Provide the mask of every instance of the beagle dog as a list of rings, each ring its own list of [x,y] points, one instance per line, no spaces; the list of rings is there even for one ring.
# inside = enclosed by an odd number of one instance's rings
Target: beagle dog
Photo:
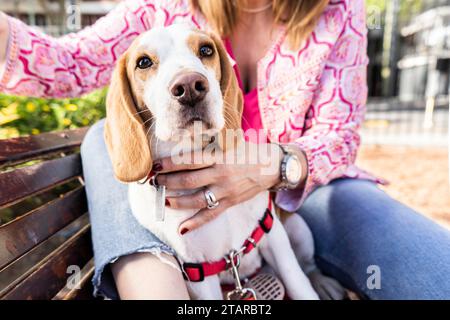
[[[268,212],[267,207],[271,208],[269,192],[263,192],[249,200],[231,207],[212,221],[184,235],[179,234],[178,229],[181,223],[195,214],[197,210],[176,210],[166,206],[165,221],[156,220],[155,187],[142,183],[151,171],[153,160],[171,156],[174,148],[187,152],[206,147],[204,143],[192,144],[183,142],[187,136],[190,142],[196,133],[193,129],[194,122],[200,122],[203,135],[216,138],[221,149],[226,150],[234,145],[227,140],[224,134],[227,129],[240,130],[243,100],[230,60],[219,37],[187,26],[178,24],[163,28],[154,28],[136,38],[129,48],[118,60],[107,97],[107,115],[105,129],[105,139],[116,178],[120,181],[129,184],[129,200],[133,214],[140,223],[176,251],[183,272],[191,271],[186,282],[191,299],[222,299],[221,283],[234,281],[229,272],[223,272],[231,262],[223,258],[233,249],[238,250],[245,242],[248,249],[240,259],[239,273],[243,278],[252,275],[261,267],[263,259],[272,267],[283,283],[290,298],[295,299],[318,299],[318,295],[300,265],[315,271],[312,236],[303,220],[297,215],[291,215],[285,220],[291,225],[287,229],[296,240],[290,242],[288,234],[273,209]],[[177,194],[188,194],[196,190],[184,190]],[[193,266],[211,268],[190,270]],[[322,285],[327,278],[322,276],[319,281]],[[255,232],[260,234],[248,240]],[[291,243],[299,249],[294,252]]]

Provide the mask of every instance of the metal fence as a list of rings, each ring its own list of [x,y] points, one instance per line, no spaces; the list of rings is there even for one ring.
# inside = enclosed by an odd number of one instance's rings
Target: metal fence
[[[370,99],[367,105],[367,109],[366,118],[361,129],[362,141],[365,144],[389,144],[419,146],[436,146],[443,147],[448,146],[449,138],[449,104],[448,97],[439,97],[435,102],[432,110],[426,108],[428,102],[424,100],[419,100],[407,102],[402,102],[396,98],[388,99]]]

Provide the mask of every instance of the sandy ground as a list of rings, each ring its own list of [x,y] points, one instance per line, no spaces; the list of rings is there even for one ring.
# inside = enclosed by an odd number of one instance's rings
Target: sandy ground
[[[430,148],[421,148],[394,146],[383,146],[371,145],[362,147],[358,156],[357,164],[369,171],[390,181],[388,186],[383,187],[391,196],[408,205],[446,227],[450,230],[450,189],[449,176],[448,149],[436,147]]]

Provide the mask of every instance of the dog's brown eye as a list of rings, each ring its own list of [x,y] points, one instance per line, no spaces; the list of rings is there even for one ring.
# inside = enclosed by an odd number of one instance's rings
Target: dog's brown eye
[[[152,60],[149,57],[145,56],[143,57],[141,57],[137,62],[137,67],[141,69],[146,69],[152,66],[153,64]]]
[[[200,48],[199,53],[200,51],[200,56],[204,57],[208,57],[212,55],[214,51],[212,47],[209,45],[205,45],[201,47]]]

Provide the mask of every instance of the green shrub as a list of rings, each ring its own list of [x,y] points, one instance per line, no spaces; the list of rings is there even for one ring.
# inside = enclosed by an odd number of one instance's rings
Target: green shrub
[[[66,99],[48,99],[11,96],[0,93],[0,139],[4,139],[23,135],[38,134],[44,132],[89,126],[105,116],[105,100],[107,88],[86,95],[80,98]]]

